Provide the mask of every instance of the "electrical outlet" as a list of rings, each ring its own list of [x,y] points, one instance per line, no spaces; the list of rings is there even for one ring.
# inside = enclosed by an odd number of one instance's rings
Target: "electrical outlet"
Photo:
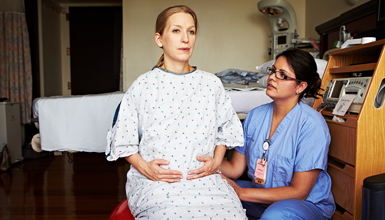
[[[11,121],[15,121],[16,119],[15,115],[12,114],[11,117]]]

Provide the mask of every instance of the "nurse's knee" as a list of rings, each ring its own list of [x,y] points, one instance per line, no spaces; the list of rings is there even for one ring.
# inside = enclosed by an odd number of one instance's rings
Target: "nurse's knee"
[[[289,200],[284,200],[277,202],[274,203],[268,207],[262,215],[260,219],[263,220],[267,220],[286,219],[304,219],[299,216],[298,215],[297,210],[298,212],[296,204],[301,201],[300,200],[292,199],[287,199]]]

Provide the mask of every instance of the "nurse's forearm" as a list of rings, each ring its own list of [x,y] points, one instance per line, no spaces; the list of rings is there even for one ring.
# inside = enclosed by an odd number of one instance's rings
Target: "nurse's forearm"
[[[242,174],[242,172],[237,172],[233,165],[229,162],[231,161],[223,160],[220,166],[220,170],[222,174],[229,178],[234,180],[239,178]]]
[[[286,199],[294,199],[305,200],[308,196],[312,189],[316,181],[321,170],[316,169],[308,171],[300,172],[295,172],[291,181],[290,186],[279,187],[273,188],[245,188],[237,192],[238,195],[242,201],[247,201],[251,202],[260,203],[270,204],[274,202],[279,201]]]
[[[266,188],[242,188],[238,195],[241,201],[244,201],[258,203],[269,204],[286,199],[296,199],[305,200],[290,186],[284,186],[286,187]]]

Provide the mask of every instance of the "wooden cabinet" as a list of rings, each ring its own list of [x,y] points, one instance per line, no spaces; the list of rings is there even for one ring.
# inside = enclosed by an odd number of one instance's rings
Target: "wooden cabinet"
[[[328,124],[331,135],[331,141],[329,152],[328,172],[332,179],[332,191],[337,207],[337,209],[332,219],[361,219],[362,187],[363,181],[366,177],[382,173],[385,173],[385,106],[379,106],[374,104],[377,93],[380,86],[385,84],[385,40],[380,40],[375,42],[330,52],[329,61],[322,79],[321,88],[325,89],[331,79],[352,77],[353,73],[361,72],[370,73],[372,77],[367,93],[359,113],[348,113],[342,117],[346,122],[339,122],[331,120],[333,116],[331,109],[326,109],[321,112]],[[323,99],[317,99],[314,103],[313,108],[316,108],[321,105]]]

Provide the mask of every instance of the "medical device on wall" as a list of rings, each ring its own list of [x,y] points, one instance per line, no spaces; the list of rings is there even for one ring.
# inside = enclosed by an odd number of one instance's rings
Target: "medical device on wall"
[[[273,61],[277,55],[283,51],[291,47],[294,47],[293,39],[295,39],[298,37],[297,32],[297,23],[296,16],[295,12],[293,8],[287,1],[283,0],[263,0],[258,3],[258,9],[268,17],[271,25],[271,29],[272,33],[270,37],[271,37],[271,48],[269,48],[269,52],[271,55]]]
[[[354,77],[352,78],[341,78],[330,80],[328,83],[323,96],[323,101],[326,105],[331,104],[328,106],[333,106],[338,103],[341,97],[348,94],[357,95],[347,111],[355,113],[359,113],[364,100],[371,81],[372,77]]]

